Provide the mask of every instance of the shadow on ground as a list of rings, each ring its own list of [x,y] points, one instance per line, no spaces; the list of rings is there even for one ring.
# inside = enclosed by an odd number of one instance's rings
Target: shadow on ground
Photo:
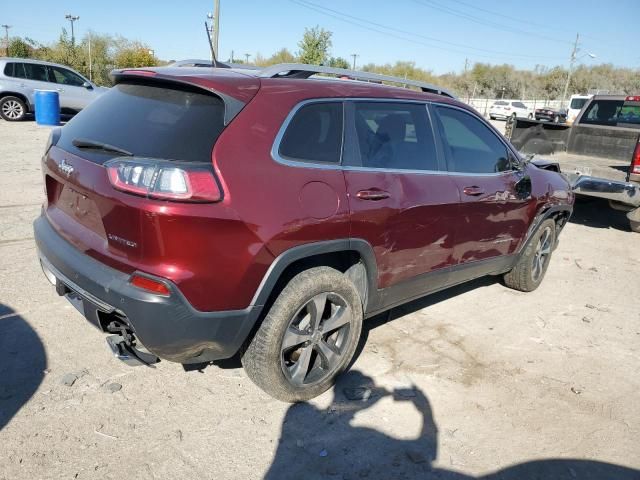
[[[631,232],[628,219],[625,212],[611,208],[607,200],[596,198],[584,198],[578,197],[574,206],[574,210],[570,222],[595,228],[610,228],[623,231]]]
[[[455,480],[471,479],[496,480],[565,480],[583,479],[588,480],[640,480],[640,471],[616,465],[589,460],[569,459],[550,459],[517,464],[480,477],[470,476],[461,471],[436,468],[433,464],[438,455],[438,430],[427,395],[416,387],[391,391],[376,386],[372,379],[357,371],[351,371],[341,377],[335,389],[332,404],[328,409],[321,409],[309,403],[294,404],[288,410],[284,420],[274,460],[264,478],[268,480],[297,479],[432,479]],[[394,438],[372,428],[352,424],[356,414],[373,406],[383,398],[391,398],[393,402],[411,403],[421,417],[420,434],[412,439]],[[395,422],[391,415],[387,421]]]
[[[6,426],[13,417],[32,396],[42,381],[47,364],[44,347],[38,335],[23,318],[7,306],[0,304],[0,431]]]

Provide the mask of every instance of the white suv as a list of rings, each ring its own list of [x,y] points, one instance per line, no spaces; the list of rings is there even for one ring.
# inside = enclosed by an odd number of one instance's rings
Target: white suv
[[[514,117],[533,118],[533,111],[530,109],[523,103],[519,101],[514,101],[498,100],[490,107],[489,115],[492,120],[499,118],[507,119],[509,117]]]
[[[75,113],[87,106],[90,102],[109,89],[97,86],[78,73],[64,66],[36,60],[16,58],[0,58],[0,116],[7,121],[20,121],[29,113],[34,112],[34,90],[56,90],[59,94],[60,105],[62,113]]]

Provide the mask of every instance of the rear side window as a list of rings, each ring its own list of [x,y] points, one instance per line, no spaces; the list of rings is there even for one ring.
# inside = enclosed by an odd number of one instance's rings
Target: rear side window
[[[84,139],[104,143],[131,152],[136,156],[192,162],[210,162],[213,146],[224,127],[224,103],[219,97],[197,89],[161,85],[123,84],[115,86],[95,100],[64,126],[58,146],[80,156],[101,164],[119,154],[100,150],[78,149],[71,143],[75,139]]]
[[[495,105],[504,106],[508,105],[508,102],[504,101],[497,101],[493,104]]]
[[[526,105],[521,102],[514,102],[511,104],[515,107],[523,109],[526,109]]]
[[[465,173],[495,173],[509,170],[510,166],[507,148],[493,132],[482,122],[471,115],[460,110],[452,108],[437,106],[436,109],[438,113],[443,138],[443,142],[449,171]]]
[[[348,149],[344,164],[351,166],[383,169],[406,170],[438,170],[437,158],[433,134],[425,105],[421,104],[383,102],[355,102],[353,104],[351,126],[354,133],[349,137],[354,137],[354,147]]]
[[[314,103],[303,106],[296,112],[287,127],[279,146],[279,155],[283,158],[300,161],[331,163],[340,163],[342,144],[343,106],[341,102],[328,102],[326,103]]]
[[[25,73],[25,78],[29,80],[48,82],[49,78],[47,72],[47,67],[44,65],[29,63],[24,63],[20,65],[22,65],[24,69]]]
[[[580,124],[588,124],[608,126],[620,126],[633,128],[640,127],[640,106],[633,104],[627,104],[622,100],[606,100],[594,100],[587,106],[585,111],[580,120]]]

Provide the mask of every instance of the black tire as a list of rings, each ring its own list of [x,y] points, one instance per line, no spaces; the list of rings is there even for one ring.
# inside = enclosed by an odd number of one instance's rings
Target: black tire
[[[556,243],[555,224],[554,219],[547,219],[540,225],[535,233],[525,247],[517,263],[512,270],[505,274],[503,278],[505,285],[513,289],[525,292],[529,292],[534,290],[539,286],[543,279],[550,261]]]
[[[515,112],[510,116],[513,118],[514,121],[516,119],[517,115]]]
[[[323,393],[333,385],[336,377],[347,368],[355,352],[361,332],[363,315],[362,303],[356,288],[346,276],[334,269],[327,267],[315,267],[300,273],[290,280],[277,298],[242,356],[242,364],[250,379],[259,387],[274,398],[288,402],[306,401]],[[348,322],[335,329],[331,328],[346,318]],[[313,314],[321,310],[320,315]]]
[[[0,101],[0,116],[7,121],[20,121],[24,119],[27,113],[27,108],[25,102],[20,98],[13,96],[4,96]]]
[[[495,117],[494,116],[490,116],[490,120],[495,120]]]
[[[529,114],[528,117],[528,119],[533,119],[533,114]]]

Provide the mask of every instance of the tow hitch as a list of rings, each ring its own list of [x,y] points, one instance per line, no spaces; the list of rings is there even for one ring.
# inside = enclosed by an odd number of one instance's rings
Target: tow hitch
[[[156,356],[150,353],[141,351],[135,347],[135,338],[133,334],[129,332],[125,326],[116,322],[111,322],[106,329],[110,332],[119,332],[118,334],[106,336],[106,341],[114,356],[129,366],[139,366],[143,365],[155,368],[153,364],[157,363],[161,360]]]

